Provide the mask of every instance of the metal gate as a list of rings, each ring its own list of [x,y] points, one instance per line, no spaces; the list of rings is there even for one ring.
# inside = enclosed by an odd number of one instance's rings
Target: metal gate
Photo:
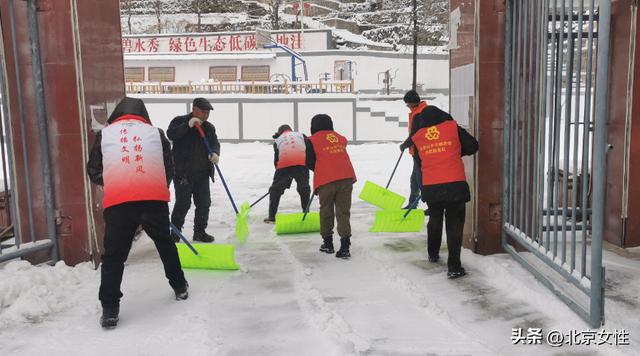
[[[604,322],[604,271],[602,259],[605,154],[608,149],[605,139],[606,101],[607,97],[611,1],[549,0],[506,0],[506,20],[503,203],[503,248],[531,272],[569,306],[594,327],[599,328]]]
[[[22,179],[31,182],[28,162],[30,158],[26,143],[25,120],[23,109],[23,93],[19,59],[17,53],[18,44],[16,27],[23,19],[16,20],[13,0],[9,0],[9,16],[0,19],[0,26],[3,21],[10,21],[9,26],[0,27],[0,90],[1,94],[0,127],[0,198],[0,225],[0,263],[30,255],[40,251],[49,250],[51,256],[50,265],[58,261],[58,248],[53,206],[53,199],[51,183],[44,101],[43,83],[36,11],[36,0],[27,0],[27,20],[31,42],[30,44],[34,83],[37,99],[40,151],[44,185],[43,189],[47,219],[48,234],[47,238],[36,239],[34,232],[34,208],[32,204],[32,191],[28,183],[25,192],[18,192],[16,181]],[[7,66],[5,42],[10,36],[13,49],[16,84],[15,90],[10,89],[7,77]],[[30,238],[21,235],[20,224],[21,220],[17,206],[21,194],[26,195]],[[18,93],[20,129],[13,127],[12,123],[18,120],[9,120],[9,93]],[[16,171],[16,160],[24,161],[24,173]],[[16,154],[15,142],[22,142],[22,155]],[[20,131],[20,139],[16,140],[15,132]],[[7,28],[12,29],[8,35],[2,30]]]

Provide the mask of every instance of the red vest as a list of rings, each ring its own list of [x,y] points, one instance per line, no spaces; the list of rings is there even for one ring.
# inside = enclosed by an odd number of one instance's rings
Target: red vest
[[[277,169],[279,169],[298,165],[305,166],[305,145],[303,133],[299,133],[288,130],[285,130],[275,142],[276,146],[278,149],[278,158]]]
[[[348,154],[346,151],[347,139],[343,136],[331,130],[322,130],[307,138],[312,142],[316,156],[316,161],[314,175],[314,192],[318,187],[331,182],[349,178],[356,178],[355,173]]]
[[[103,207],[105,208],[126,202],[150,200],[170,201],[170,193],[167,185],[162,145],[160,133],[157,128],[149,124],[140,117],[131,115],[119,118],[102,130],[102,139],[101,143],[103,170],[104,190]]]
[[[461,181],[466,181],[464,166],[461,156],[461,145],[459,140],[457,123],[451,119],[443,123],[433,126],[420,129],[412,138],[416,148],[422,161],[423,185],[431,185]]]
[[[420,102],[418,106],[413,108],[410,108],[411,111],[409,115],[408,123],[408,127],[409,133],[411,133],[412,125],[415,116],[422,112],[423,109],[428,106],[426,102],[422,101],[423,102]],[[409,146],[409,153],[414,156],[414,149],[412,145],[410,148]]]

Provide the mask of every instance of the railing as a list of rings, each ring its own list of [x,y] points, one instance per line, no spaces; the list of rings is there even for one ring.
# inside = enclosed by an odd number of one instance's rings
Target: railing
[[[186,83],[180,83],[172,82],[168,83],[158,82],[143,83],[139,82],[130,82],[126,83],[126,88],[127,94],[347,94],[345,93],[353,94],[354,90],[354,80],[346,81],[325,81],[321,79],[317,82],[300,81],[292,82],[286,80],[283,82],[266,82],[262,81],[240,82],[227,82],[217,81],[213,83],[194,83],[190,81]]]

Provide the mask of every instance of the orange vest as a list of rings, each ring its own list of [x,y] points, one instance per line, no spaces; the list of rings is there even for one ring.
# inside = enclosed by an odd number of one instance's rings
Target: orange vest
[[[356,178],[355,173],[348,154],[346,151],[347,139],[343,136],[331,130],[322,130],[307,138],[312,142],[316,156],[316,162],[314,174],[314,192],[318,187],[331,182],[349,178]]]
[[[409,114],[409,118],[408,120],[409,124],[408,129],[410,134],[411,132],[412,124],[415,116],[421,112],[424,108],[428,106],[426,102],[422,101],[423,102],[420,102],[418,106],[413,108],[410,108],[411,112]],[[412,145],[410,148],[409,146],[409,153],[414,156],[414,149]]]
[[[278,149],[278,158],[277,169],[279,169],[298,165],[305,166],[305,143],[303,134],[287,130],[281,134],[275,142],[276,146]]]
[[[443,123],[433,126],[420,129],[412,138],[416,148],[422,161],[423,185],[431,185],[461,181],[466,181],[464,166],[461,156],[461,145],[459,140],[457,123],[451,119]]]
[[[151,125],[142,118],[134,115],[127,115],[117,119],[102,130],[102,139],[101,143],[104,187],[103,209],[104,208],[127,202],[149,200],[170,201],[170,192],[167,185],[162,143],[159,130]]]

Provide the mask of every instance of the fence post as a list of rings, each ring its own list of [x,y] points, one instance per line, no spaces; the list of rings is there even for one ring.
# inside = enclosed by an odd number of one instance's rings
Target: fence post
[[[350,93],[353,94],[354,90],[354,78],[351,78]]]
[[[188,83],[189,87],[188,89],[190,94],[194,93],[193,92],[191,83],[193,82],[189,81]]]
[[[284,91],[285,95],[289,94],[288,85],[286,78],[284,81]]]

